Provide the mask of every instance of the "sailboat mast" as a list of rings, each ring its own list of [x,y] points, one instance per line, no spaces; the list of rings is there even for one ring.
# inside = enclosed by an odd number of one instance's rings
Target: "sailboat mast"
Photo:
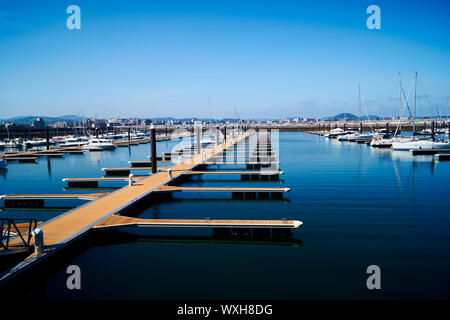
[[[358,99],[359,113],[359,117],[360,127],[361,125],[361,94],[360,85],[358,85]]]
[[[211,109],[210,96],[208,96],[208,100],[209,114],[210,122],[209,120],[209,125],[210,137],[212,137],[212,116]]]
[[[402,97],[401,80],[401,72],[398,73],[399,87],[399,119],[399,127],[401,131],[401,122],[402,106]]]
[[[449,103],[449,99],[447,96],[447,119],[450,119],[450,114]]]
[[[414,98],[414,108],[413,125],[413,134],[416,130],[415,122],[416,116],[416,100],[417,94],[416,96],[417,84],[417,72],[415,72],[415,81]]]

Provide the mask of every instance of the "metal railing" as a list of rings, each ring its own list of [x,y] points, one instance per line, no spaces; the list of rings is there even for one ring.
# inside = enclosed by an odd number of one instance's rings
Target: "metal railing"
[[[18,219],[0,218],[0,248],[3,248],[5,250],[10,250],[10,239],[13,237],[19,237],[21,241],[20,245],[24,246],[29,247],[32,236],[32,231],[36,228],[37,224],[37,219]],[[17,247],[17,245],[14,246]]]

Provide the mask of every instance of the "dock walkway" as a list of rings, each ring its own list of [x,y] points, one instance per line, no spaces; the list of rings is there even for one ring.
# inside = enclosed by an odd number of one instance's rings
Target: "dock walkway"
[[[159,172],[137,182],[131,186],[126,186],[120,189],[74,209],[47,221],[39,226],[43,233],[46,249],[43,253],[37,254],[33,253],[21,263],[0,276],[0,284],[21,271],[37,263],[41,260],[53,254],[73,241],[107,218],[119,213],[128,207],[174,179],[188,171],[192,171],[197,165],[201,164],[207,159],[229,147],[248,137],[247,133],[240,136],[214,148],[206,152],[195,156],[186,162],[174,166],[172,172],[172,179],[167,171]],[[11,245],[19,239],[11,240]]]

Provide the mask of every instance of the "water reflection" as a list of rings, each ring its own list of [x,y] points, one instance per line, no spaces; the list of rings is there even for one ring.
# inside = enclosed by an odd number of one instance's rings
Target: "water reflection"
[[[3,180],[7,180],[7,175],[8,169],[6,168],[1,168],[0,171],[0,176]]]
[[[48,176],[51,177],[51,170],[52,172],[51,168],[51,164],[50,157],[47,157],[47,166]]]

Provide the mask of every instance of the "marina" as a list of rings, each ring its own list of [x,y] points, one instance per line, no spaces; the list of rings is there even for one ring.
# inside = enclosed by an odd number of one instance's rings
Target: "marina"
[[[72,242],[78,239],[93,228],[99,228],[127,226],[133,225],[142,226],[156,226],[197,227],[202,226],[220,230],[224,228],[251,230],[255,228],[283,229],[298,228],[302,223],[301,221],[247,220],[209,220],[204,221],[196,220],[146,220],[114,216],[128,210],[138,202],[152,194],[152,192],[171,193],[180,191],[185,192],[231,192],[234,199],[282,199],[282,192],[288,192],[290,188],[251,188],[231,187],[219,188],[164,186],[185,174],[191,175],[196,173],[193,169],[200,165],[207,164],[206,160],[223,151],[234,147],[243,142],[247,144],[252,136],[244,132],[239,132],[238,137],[234,138],[224,136],[222,145],[217,142],[204,150],[197,148],[195,153],[189,158],[171,167],[156,167],[157,157],[154,153],[156,149],[156,140],[152,145],[152,162],[156,165],[151,167],[101,168],[108,175],[131,175],[128,179],[115,177],[87,178],[67,178],[63,179],[71,187],[82,187],[97,188],[99,181],[128,181],[129,185],[109,194],[105,193],[60,195],[56,194],[38,195],[5,195],[0,197],[4,202],[4,208],[44,208],[44,200],[67,199],[89,200],[89,202],[43,223],[37,225],[40,234],[44,234],[43,239],[39,241],[46,244],[37,248],[38,242],[34,242],[35,252],[28,257],[16,267],[4,272],[0,280],[4,282],[52,255]],[[143,170],[150,171],[150,176],[134,178],[130,172],[135,170]],[[10,239],[9,233],[6,240],[8,245],[16,247],[21,243],[22,236]],[[280,172],[259,172],[269,177],[278,176]],[[251,176],[255,174],[242,172],[233,173]],[[27,245],[31,249],[33,242],[28,241]],[[9,250],[4,246],[2,255]],[[49,155],[49,153],[36,153],[40,155]],[[154,129],[150,136],[155,138]],[[259,141],[261,133],[256,133]],[[225,172],[218,172],[219,176]],[[204,170],[198,173],[205,174]]]
[[[0,1],[0,282],[0,294],[4,307],[3,318],[16,317],[19,311],[31,311],[35,314],[92,314],[92,308],[137,313],[140,305],[148,317],[166,319],[291,319],[328,310],[333,316],[349,312],[361,317],[355,306],[371,299],[370,312],[384,317],[397,307],[404,318],[408,310],[416,315],[421,301],[450,301],[450,98],[448,78],[450,67],[450,1],[382,1],[378,3],[323,1],[151,1],[83,1],[68,3],[45,0],[37,2]],[[438,307],[422,304],[429,318],[442,314]]]
[[[308,269],[321,261],[327,262],[332,270],[342,265],[331,260],[330,252],[338,250],[348,269],[370,256],[389,268],[393,268],[402,261],[410,265],[410,276],[428,269],[446,279],[439,266],[414,267],[420,257],[431,253],[445,265],[447,235],[439,233],[430,238],[427,230],[436,230],[435,223],[442,228],[450,222],[441,214],[447,204],[443,199],[445,176],[450,172],[444,160],[441,165],[434,161],[435,155],[414,155],[410,152],[373,148],[369,145],[339,141],[301,132],[281,132],[279,146],[272,148],[259,148],[249,143],[249,157],[235,160],[232,147],[225,152],[233,156],[223,161],[221,150],[217,150],[217,162],[197,155],[200,167],[189,161],[191,154],[186,154],[179,169],[178,156],[172,162],[161,162],[161,166],[170,167],[176,184],[157,185],[150,197],[129,209],[127,215],[107,215],[126,198],[138,198],[141,191],[129,194],[128,187],[147,191],[147,179],[151,179],[151,161],[137,159],[148,159],[151,149],[148,144],[82,155],[65,154],[62,158],[41,158],[35,163],[11,162],[2,184],[4,197],[0,201],[2,218],[35,219],[44,232],[46,245],[68,246],[49,260],[70,259],[86,271],[92,296],[119,297],[118,293],[97,291],[103,277],[92,278],[95,268],[86,266],[93,259],[99,265],[111,264],[114,255],[133,262],[135,254],[151,260],[153,269],[182,259],[187,268],[202,267],[193,261],[188,263],[182,257],[168,259],[162,248],[181,255],[176,247],[170,248],[169,244],[195,245],[188,252],[204,263],[204,257],[212,255],[217,262],[211,262],[216,270],[222,270],[220,263],[231,269],[237,268],[219,257],[212,248],[222,249],[239,244],[228,259],[238,261],[246,256],[263,263],[262,259],[248,250],[258,245],[267,257],[282,255],[305,275],[297,275],[299,283],[308,284],[307,278],[323,288],[333,298],[335,291],[326,284],[331,278]],[[145,166],[132,178],[135,185],[129,187],[129,176],[101,176],[105,168],[131,168],[134,163]],[[403,283],[387,290],[391,296],[418,297],[423,293]],[[24,193],[21,170],[25,167],[49,182],[43,184],[34,181]],[[266,163],[250,162],[250,156],[274,149],[280,161]],[[157,148],[159,155],[178,147],[179,140],[158,142]],[[50,231],[51,220],[74,209],[77,214],[54,222],[59,232]],[[241,268],[242,275],[256,286],[257,280],[251,274],[256,268]],[[277,253],[278,244],[291,244],[298,252]],[[311,296],[309,292],[284,288],[286,296]],[[98,244],[109,240],[120,242],[107,246],[112,253],[105,256]],[[147,298],[156,297],[156,293],[137,288],[134,295]],[[200,298],[210,285],[201,281],[199,288],[193,291]],[[50,285],[65,275],[58,270],[54,276],[45,276]],[[345,292],[346,297],[364,296],[364,291],[350,289]],[[125,276],[132,282],[133,275],[146,274],[134,263],[133,272]],[[245,293],[268,298],[270,293],[257,292],[249,287]],[[66,165],[80,162],[84,163],[82,172]],[[45,295],[68,294],[61,290],[49,289]],[[431,294],[435,290],[421,281],[421,289]],[[420,238],[420,249],[413,250],[409,244]],[[173,281],[189,284],[184,277],[172,275]],[[278,266],[264,258],[264,263],[277,272]],[[324,252],[317,257],[308,251],[310,247]],[[160,290],[157,297],[169,297],[169,290]],[[81,251],[73,256],[72,240]],[[297,230],[290,221],[304,222],[302,226]],[[238,146],[236,154],[245,155],[245,147]],[[168,171],[157,172],[163,179],[168,179]],[[242,221],[248,225],[237,226],[232,221]],[[221,283],[225,291],[231,293],[231,287]],[[64,184],[82,182],[67,189]],[[361,236],[357,228],[364,228],[366,236]],[[276,175],[284,180],[271,180],[270,175]],[[342,276],[351,279],[351,273],[344,272]],[[61,228],[70,220],[70,228]],[[280,205],[283,209],[282,215],[277,214]],[[21,228],[25,230],[30,225],[26,222]],[[351,238],[359,238],[357,246]],[[311,157],[316,159],[315,163],[308,162]],[[222,221],[224,225],[215,225],[216,221]],[[279,226],[269,225],[276,220]],[[399,247],[405,253],[398,255]],[[125,268],[120,262],[116,268]]]

